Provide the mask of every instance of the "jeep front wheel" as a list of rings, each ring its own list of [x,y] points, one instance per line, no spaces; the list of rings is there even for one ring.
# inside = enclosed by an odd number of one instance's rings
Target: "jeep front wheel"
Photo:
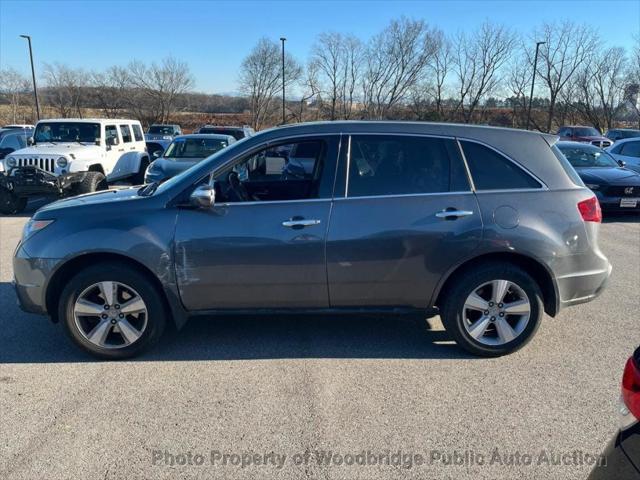
[[[27,197],[19,197],[12,192],[4,188],[0,188],[0,213],[7,215],[21,213],[26,208],[27,204]]]
[[[75,190],[77,194],[81,194],[90,193],[101,190],[106,190],[108,187],[105,176],[101,172],[89,171],[85,175],[81,182],[78,183]]]

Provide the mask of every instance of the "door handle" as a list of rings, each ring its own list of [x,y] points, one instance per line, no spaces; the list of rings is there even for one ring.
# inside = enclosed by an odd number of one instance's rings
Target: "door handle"
[[[123,152],[124,150],[124,148],[120,149],[118,149],[119,152]]]
[[[473,215],[474,211],[464,210],[458,210],[453,208],[449,208],[436,213],[435,217],[447,220],[454,220],[458,218]]]
[[[305,227],[317,225],[321,223],[321,221],[317,219],[304,219],[300,217],[294,217],[289,220],[282,222],[282,225],[287,228],[300,229]]]

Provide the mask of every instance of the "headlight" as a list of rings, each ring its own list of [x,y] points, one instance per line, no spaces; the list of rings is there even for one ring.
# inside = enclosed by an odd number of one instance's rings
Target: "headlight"
[[[15,157],[9,156],[6,161],[7,166],[11,168],[16,166],[17,162]]]
[[[169,135],[165,135],[161,138],[164,140],[172,140],[173,138],[173,137]]]
[[[24,241],[31,236],[51,224],[55,220],[38,220],[30,219],[25,225],[23,229],[22,241]]]
[[[65,168],[68,164],[68,160],[64,157],[59,157],[56,162],[56,165],[61,168]]]
[[[592,190],[598,190],[600,187],[600,185],[596,184],[585,184],[587,188],[591,189]]]

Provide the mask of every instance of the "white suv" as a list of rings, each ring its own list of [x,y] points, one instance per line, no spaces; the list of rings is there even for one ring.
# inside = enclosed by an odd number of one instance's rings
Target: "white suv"
[[[56,119],[39,121],[28,147],[11,153],[0,164],[0,213],[17,213],[25,208],[29,195],[70,195],[86,193],[107,188],[107,182],[129,179],[134,185],[143,183],[145,170],[150,162],[140,122],[134,120],[114,119]]]

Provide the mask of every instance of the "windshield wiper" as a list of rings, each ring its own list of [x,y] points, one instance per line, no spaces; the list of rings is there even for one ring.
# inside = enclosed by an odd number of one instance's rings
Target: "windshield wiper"
[[[140,196],[148,196],[153,194],[161,183],[160,181],[155,181],[151,183],[140,188],[138,192],[139,197]]]

